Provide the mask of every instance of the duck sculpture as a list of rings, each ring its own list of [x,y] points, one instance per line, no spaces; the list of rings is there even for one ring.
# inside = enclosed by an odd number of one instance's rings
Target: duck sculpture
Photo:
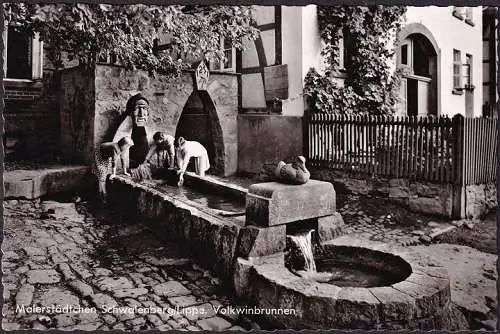
[[[293,163],[287,164],[282,161],[279,162],[275,170],[275,175],[278,181],[283,183],[299,185],[304,184],[309,180],[310,176],[310,172],[306,168],[305,164],[306,160],[303,156],[298,156]]]

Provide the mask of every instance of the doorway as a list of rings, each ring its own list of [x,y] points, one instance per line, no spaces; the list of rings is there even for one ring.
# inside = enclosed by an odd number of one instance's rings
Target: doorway
[[[222,132],[216,112],[215,107],[209,95],[206,91],[193,91],[186,103],[178,122],[175,135],[176,138],[182,137],[190,141],[197,141],[206,148],[210,162],[209,174],[220,174],[223,170],[223,155],[224,149],[222,137]],[[192,161],[188,166],[188,170],[194,171],[194,166]]]

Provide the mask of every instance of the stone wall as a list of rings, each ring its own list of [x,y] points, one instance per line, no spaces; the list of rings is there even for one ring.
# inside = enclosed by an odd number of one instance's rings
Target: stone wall
[[[407,179],[392,179],[379,177],[375,178],[356,178],[356,175],[340,171],[310,168],[312,178],[332,182],[338,185],[336,189],[344,187],[347,191],[358,194],[367,195],[372,194],[385,197],[392,201],[403,205],[416,212],[441,215],[452,218],[477,218],[482,216],[497,205],[497,196],[496,185],[473,185],[467,186],[463,189],[449,184],[439,184],[421,181],[411,181]]]
[[[298,155],[303,155],[303,132],[302,117],[274,115],[238,115],[238,172],[259,174],[263,165],[267,163],[276,163],[281,160],[288,160]]]
[[[497,196],[497,184],[481,184],[479,185],[470,185],[465,187],[465,201],[466,205],[465,212],[466,217],[472,217],[470,218],[480,217],[486,213],[493,208],[498,207]]]
[[[353,176],[341,171],[310,169],[312,178],[338,183],[347,190],[354,193],[363,195],[376,194],[376,195],[386,197],[392,201],[402,204],[417,212],[442,215],[452,217],[452,207],[453,191],[452,186],[447,184],[443,185],[423,182],[415,182],[404,179],[368,178],[362,179],[358,179]]]
[[[151,109],[149,126],[152,132],[160,130],[175,135],[177,126],[184,107],[193,90],[193,73],[185,71],[179,79],[170,79],[163,75],[149,76],[146,72],[127,70],[121,67],[112,65],[97,65],[94,70],[84,71],[78,67],[63,71],[62,82],[61,124],[63,128],[62,145],[66,154],[71,156],[71,151],[79,159],[89,162],[93,160],[93,147],[105,141],[110,141],[124,116],[127,99],[140,92],[149,100]],[[229,175],[237,172],[237,144],[238,87],[236,74],[211,74],[206,92],[213,106],[214,114],[211,118],[221,128],[223,148],[216,147],[215,152],[221,152],[222,174]],[[79,127],[72,126],[71,119],[82,120]]]
[[[95,117],[94,113],[95,103],[95,74],[93,70],[87,70],[82,67],[74,67],[74,68],[63,70],[61,74],[60,122],[61,126],[60,144],[61,156],[65,161],[73,163],[89,163],[93,161],[93,150],[94,144],[92,140],[94,132],[94,127]]]
[[[56,157],[58,152],[59,130],[59,117],[58,94],[50,84],[52,78],[44,78],[44,81],[27,82],[5,79],[4,86],[5,93],[4,97],[5,107],[4,111],[5,121],[5,132],[4,143],[6,150],[6,160],[30,159],[37,160],[51,160]]]

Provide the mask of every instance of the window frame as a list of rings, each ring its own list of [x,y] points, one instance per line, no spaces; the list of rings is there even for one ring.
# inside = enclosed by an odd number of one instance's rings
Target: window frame
[[[474,89],[473,80],[473,55],[467,53],[466,56],[466,60],[464,66],[463,64],[464,73],[463,78],[464,76],[464,88],[470,90]]]
[[[7,76],[8,70],[7,66],[8,64],[8,54],[9,56],[8,47],[9,29],[12,25],[6,19],[4,22],[4,30],[2,36],[4,42],[3,57],[4,64],[3,65],[3,69],[4,80],[8,81],[29,82],[42,79],[43,77],[43,70],[44,52],[43,41],[40,41],[38,32],[35,32],[34,36],[30,40],[31,66],[31,74],[29,78],[12,78]]]
[[[464,20],[465,17],[464,12],[464,7],[453,6],[453,8],[452,15],[457,18],[461,20]]]
[[[472,26],[476,25],[475,24],[473,20],[473,7],[465,7],[465,19],[464,21],[468,24]]]
[[[225,61],[223,60],[216,62],[211,61],[208,66],[210,71],[231,72],[236,72],[236,49],[231,45],[230,47],[226,48],[225,49],[225,44],[226,40],[222,37],[220,39],[220,48],[224,53],[225,55],[228,50],[231,54],[230,65],[230,67],[225,67]]]
[[[463,66],[461,58],[462,58],[462,54],[460,50],[456,49],[453,49],[452,76],[452,82],[453,92],[456,93],[462,92],[463,88],[462,84]],[[458,59],[456,59],[457,57],[456,56],[458,55]]]
[[[398,60],[398,65],[403,68],[407,69],[410,74],[414,74],[413,63],[413,42],[411,39],[407,38],[401,42],[399,49]],[[407,50],[407,62],[406,64],[402,62],[403,51],[403,46],[406,46]]]

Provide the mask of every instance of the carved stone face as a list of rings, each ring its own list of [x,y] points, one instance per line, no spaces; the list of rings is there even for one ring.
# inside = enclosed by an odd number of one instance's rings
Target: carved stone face
[[[133,121],[135,126],[139,127],[143,127],[146,126],[149,114],[149,107],[148,103],[144,100],[138,100],[135,105],[132,116]]]

